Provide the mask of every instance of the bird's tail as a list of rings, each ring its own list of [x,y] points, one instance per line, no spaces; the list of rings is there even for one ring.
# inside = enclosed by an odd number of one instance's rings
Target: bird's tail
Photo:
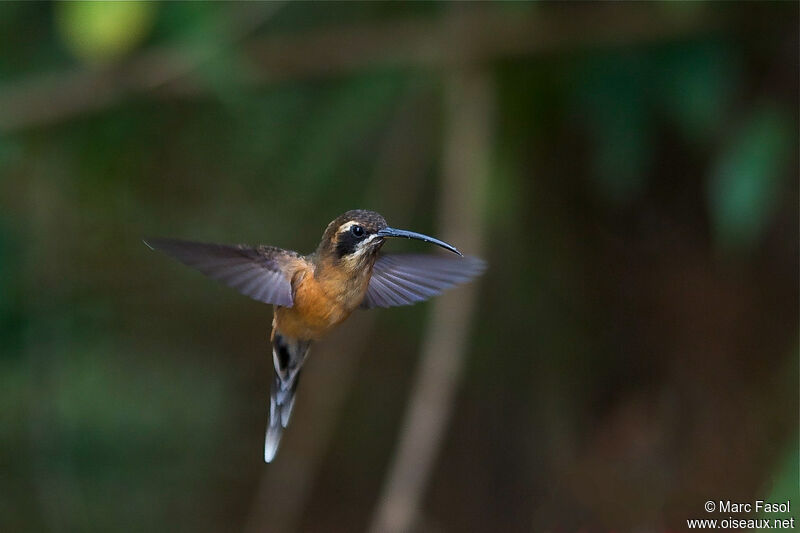
[[[266,432],[264,450],[264,458],[266,462],[271,462],[275,456],[284,430],[288,424],[294,404],[296,391],[299,381],[301,368],[310,346],[310,342],[293,341],[276,333],[273,337],[273,360],[275,368],[275,374],[270,393],[270,402],[269,419]]]

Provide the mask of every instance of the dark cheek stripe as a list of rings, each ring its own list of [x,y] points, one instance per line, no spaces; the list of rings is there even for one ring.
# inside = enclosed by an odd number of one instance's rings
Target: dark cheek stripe
[[[347,234],[341,236],[336,246],[336,254],[339,259],[347,255],[354,253],[358,240],[348,232]]]

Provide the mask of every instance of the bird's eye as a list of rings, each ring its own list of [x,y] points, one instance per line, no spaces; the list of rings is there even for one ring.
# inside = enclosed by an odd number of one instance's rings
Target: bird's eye
[[[350,229],[351,234],[355,237],[360,238],[364,236],[365,232],[364,228],[362,226],[358,225],[353,225]]]

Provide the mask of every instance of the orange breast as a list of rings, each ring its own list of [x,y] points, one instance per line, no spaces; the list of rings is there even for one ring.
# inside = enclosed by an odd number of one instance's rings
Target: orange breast
[[[351,294],[339,280],[324,278],[320,280],[314,277],[312,273],[308,271],[295,287],[294,298],[294,304],[292,308],[277,307],[275,313],[275,325],[280,332],[292,338],[308,340],[317,340],[331,329],[345,320],[358,305],[363,297],[363,292]]]
[[[334,327],[342,322],[359,306],[365,295],[371,273],[371,267],[355,272],[349,272],[339,265],[326,261],[318,265],[303,261],[297,265],[292,281],[294,296],[294,304],[292,308],[277,307],[275,313],[275,327],[282,333],[293,338],[307,340],[317,340]]]

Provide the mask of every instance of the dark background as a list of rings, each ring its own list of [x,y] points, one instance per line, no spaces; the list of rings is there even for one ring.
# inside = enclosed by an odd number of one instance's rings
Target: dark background
[[[275,465],[263,465],[262,450],[271,362],[266,341],[272,311],[149,251],[140,239],[151,234],[221,242],[265,243],[310,252],[330,219],[351,208],[377,209],[395,226],[441,236],[438,213],[461,184],[441,180],[448,158],[469,157],[452,137],[474,130],[489,151],[484,187],[472,192],[481,244],[466,252],[483,254],[491,267],[479,283],[451,418],[421,501],[418,531],[682,531],[686,518],[707,518],[705,500],[798,499],[798,3],[489,4],[301,3],[0,3],[0,528],[4,531],[362,531],[370,524],[396,443],[433,304],[358,314],[313,353],[291,426]],[[452,123],[462,112],[450,89],[465,72],[479,81],[489,121]],[[427,249],[410,243],[390,243],[392,251]]]

